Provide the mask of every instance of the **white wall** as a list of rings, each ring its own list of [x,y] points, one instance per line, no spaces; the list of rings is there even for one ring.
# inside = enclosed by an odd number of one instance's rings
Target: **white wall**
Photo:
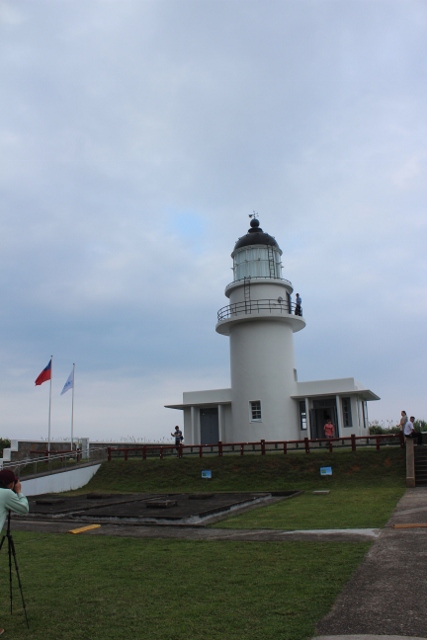
[[[295,365],[292,327],[285,322],[264,319],[259,322],[240,323],[230,326],[230,361],[232,396],[232,414],[233,426],[232,441],[247,441],[296,439],[299,435],[297,404],[291,397],[297,391],[294,376]],[[249,402],[261,400],[262,421],[258,422],[251,421]]]
[[[39,477],[21,481],[22,487],[22,492],[27,496],[41,495],[51,493],[60,493],[66,491],[78,489],[86,485],[99,469],[101,465],[98,462],[97,464],[54,473]]]

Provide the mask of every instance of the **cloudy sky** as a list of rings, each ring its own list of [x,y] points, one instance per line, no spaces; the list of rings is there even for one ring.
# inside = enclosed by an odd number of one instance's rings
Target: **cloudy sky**
[[[230,254],[237,238],[247,232],[250,212],[258,211],[262,228],[276,238],[283,251],[284,275],[302,295],[307,328],[294,336],[299,380],[355,376],[382,398],[369,405],[371,419],[397,421],[401,408],[427,420],[426,396],[427,326],[427,2],[419,0],[0,0],[0,299],[0,437],[38,438],[47,436],[49,382],[35,388],[34,381],[53,353],[52,437],[65,438],[70,430],[71,393],[59,395],[75,361],[75,434],[96,440],[166,438],[182,415],[162,406],[181,401],[182,391],[229,386],[228,339],[215,333],[216,311],[227,303],[223,290],[232,278]]]

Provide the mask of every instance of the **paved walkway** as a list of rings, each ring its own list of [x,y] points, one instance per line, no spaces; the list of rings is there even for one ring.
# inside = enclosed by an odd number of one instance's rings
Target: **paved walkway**
[[[165,525],[113,524],[103,524],[100,528],[85,532],[85,535],[105,535],[125,537],[168,539],[207,540],[264,541],[302,540],[309,541],[331,541],[335,542],[344,541],[348,542],[371,541],[377,539],[380,534],[380,529],[342,529],[320,530],[289,531],[269,529],[223,529],[207,528],[199,526],[179,525],[169,526]],[[46,533],[65,533],[70,530],[86,526],[90,522],[79,522],[75,520],[56,520],[52,519],[46,520],[41,519],[27,520],[21,516],[13,520],[13,530],[22,531],[36,531]],[[94,524],[97,519],[93,519]]]
[[[392,516],[376,541],[365,559],[336,601],[331,611],[317,626],[318,635],[315,640],[396,640],[421,639],[426,640],[427,636],[427,487],[418,487],[408,490],[398,504]]]

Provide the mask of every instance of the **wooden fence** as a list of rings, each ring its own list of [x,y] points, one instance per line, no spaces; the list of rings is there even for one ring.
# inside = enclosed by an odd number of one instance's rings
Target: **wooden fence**
[[[305,451],[308,455],[311,451],[326,450],[332,453],[334,449],[349,448],[354,452],[359,447],[375,447],[378,452],[381,447],[393,445],[404,448],[404,441],[403,432],[397,434],[383,435],[359,436],[352,435],[345,437],[314,439],[305,438],[301,440],[244,442],[224,443],[220,441],[216,444],[184,445],[142,445],[129,448],[107,447],[108,461],[117,458],[141,457],[143,461],[150,457],[158,457],[162,459],[166,456],[176,455],[181,458],[185,456],[196,455],[201,458],[205,455],[212,455],[221,456],[229,454],[258,454],[263,455],[280,452],[284,454],[295,451]]]

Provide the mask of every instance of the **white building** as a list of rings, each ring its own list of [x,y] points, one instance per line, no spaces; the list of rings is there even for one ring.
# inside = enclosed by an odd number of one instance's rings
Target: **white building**
[[[234,279],[226,286],[225,293],[230,303],[218,311],[216,331],[230,339],[230,356],[231,388],[188,392],[183,392],[183,404],[166,406],[184,411],[184,435],[186,444],[213,444],[219,442],[247,442],[263,440],[297,440],[305,437],[316,438],[324,437],[323,427],[329,417],[334,423],[336,436],[363,435],[368,432],[366,401],[380,399],[374,393],[352,378],[298,382],[294,356],[293,333],[302,330],[306,325],[302,310],[292,299],[293,285],[282,277],[281,249],[275,239],[261,230],[258,219],[252,218],[248,233],[237,241],[232,254]]]

